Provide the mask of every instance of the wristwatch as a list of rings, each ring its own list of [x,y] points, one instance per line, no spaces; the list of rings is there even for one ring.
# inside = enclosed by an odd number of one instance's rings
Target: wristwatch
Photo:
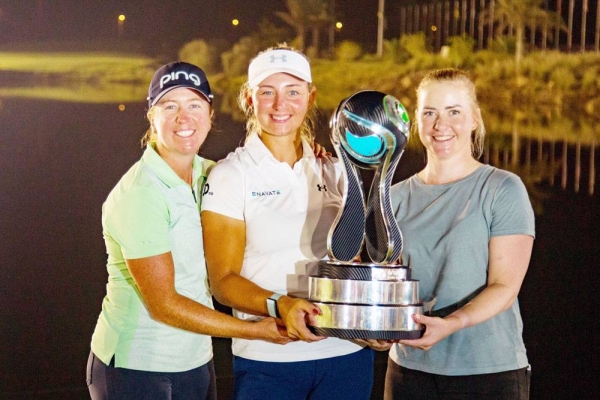
[[[275,318],[280,318],[280,315],[278,311],[277,304],[278,299],[284,295],[277,293],[273,293],[270,297],[266,299],[266,304],[268,312],[268,315]]]

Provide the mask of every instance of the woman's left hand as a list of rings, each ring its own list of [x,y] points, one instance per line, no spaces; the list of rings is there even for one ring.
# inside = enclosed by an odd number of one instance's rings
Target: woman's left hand
[[[453,316],[449,316],[445,318],[431,317],[419,314],[414,314],[413,318],[415,322],[425,326],[425,331],[423,336],[419,339],[401,340],[397,343],[424,350],[428,350],[440,341],[463,327],[463,322],[459,317]]]
[[[313,342],[322,340],[327,337],[318,336],[311,332],[307,325],[313,315],[317,315],[321,312],[318,307],[305,299],[282,296],[278,301],[278,309],[282,315],[281,319],[286,327],[289,337],[296,340],[300,340],[308,342]]]

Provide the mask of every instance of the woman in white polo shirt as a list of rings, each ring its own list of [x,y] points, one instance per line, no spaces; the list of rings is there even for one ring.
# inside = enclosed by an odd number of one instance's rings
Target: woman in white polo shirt
[[[217,164],[210,174],[203,199],[202,218],[205,251],[212,291],[217,300],[233,308],[236,316],[245,320],[276,316],[295,342],[283,346],[262,341],[233,340],[234,368],[234,399],[369,399],[371,393],[373,377],[373,350],[350,341],[316,336],[307,328],[306,321],[321,311],[305,299],[307,290],[306,267],[326,256],[326,236],[341,204],[342,169],[338,162],[327,157],[315,157],[311,148],[313,137],[310,115],[316,99],[308,59],[302,54],[284,45],[261,52],[250,64],[247,81],[240,92],[239,103],[248,118],[246,144]]]
[[[214,311],[208,285],[202,245],[202,231],[199,214],[201,195],[209,168],[215,164],[196,155],[211,129],[212,107],[212,94],[204,72],[196,66],[176,61],[157,69],[150,86],[148,100],[150,128],[143,139],[146,149],[142,157],[121,179],[102,206],[103,233],[108,253],[108,278],[107,291],[92,339],[87,371],[87,381],[91,399],[216,399],[211,336],[257,338],[285,344],[291,340],[281,334],[272,318],[254,324]]]

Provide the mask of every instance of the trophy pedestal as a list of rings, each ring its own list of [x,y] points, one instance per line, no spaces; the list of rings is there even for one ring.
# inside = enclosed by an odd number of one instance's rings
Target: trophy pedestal
[[[423,325],[415,323],[412,317],[415,314],[423,314],[423,306],[418,297],[418,281],[410,279],[410,269],[404,266],[382,265],[370,263],[350,263],[334,261],[320,261],[317,274],[309,277],[309,300],[319,306],[322,311],[321,315],[315,317],[312,327],[317,334],[348,339],[368,339],[389,340],[412,339],[420,338],[423,333]]]

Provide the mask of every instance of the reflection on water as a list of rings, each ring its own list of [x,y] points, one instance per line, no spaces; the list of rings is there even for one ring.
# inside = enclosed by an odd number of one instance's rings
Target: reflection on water
[[[579,142],[572,144],[565,140],[561,141],[534,139],[529,138],[521,139],[510,138],[510,143],[503,144],[492,140],[494,135],[490,133],[491,139],[487,142],[483,158],[483,162],[511,171],[520,176],[527,188],[536,213],[541,214],[543,210],[543,202],[548,199],[548,195],[540,188],[540,184],[546,184],[552,187],[558,186],[562,189],[576,193],[584,190],[590,197],[594,195],[596,182],[595,159],[597,150],[595,144],[586,145]]]
[[[102,84],[82,83],[69,85],[59,84],[50,84],[30,86],[16,85],[18,86],[4,86],[0,85],[0,99],[7,98],[42,99],[82,103],[105,104],[128,102],[137,102],[143,99],[147,96],[147,84],[135,84],[119,82],[106,82]]]
[[[571,120],[552,111],[537,112],[516,110],[507,113],[505,104],[501,115],[488,105],[483,111],[487,131],[486,146],[483,158],[483,162],[509,170],[519,175],[526,184],[536,205],[541,205],[544,196],[534,185],[548,182],[553,187],[559,180],[561,189],[572,189],[576,193],[585,190],[590,195],[594,195],[596,182],[595,163],[596,142],[600,141],[600,124],[585,118]],[[55,100],[79,103],[108,104],[120,103],[119,108],[124,109],[124,103],[132,102],[136,103],[145,98],[147,89],[146,84],[115,82],[108,81],[100,85],[87,83],[70,85],[30,86],[0,87],[0,100],[13,97],[20,98]],[[237,108],[232,91],[227,91],[216,103],[217,109],[222,113],[229,114],[235,120],[239,120],[242,115]],[[227,151],[217,152],[220,158],[239,143],[239,139],[232,141],[229,136],[221,145],[234,145],[220,148]],[[332,110],[321,110],[326,117]],[[320,138],[329,137],[325,131]],[[320,140],[327,145],[327,140]]]
[[[539,135],[535,138],[530,136],[524,138],[520,137],[516,129],[509,135],[504,135],[488,131],[488,137],[484,154],[484,162],[512,171],[519,175],[527,185],[529,189],[535,192],[531,185],[541,183],[548,183],[551,187],[560,184],[561,188],[566,190],[571,189],[576,193],[583,189],[590,195],[594,195],[596,182],[595,159],[597,150],[594,139],[585,140],[583,135],[579,136],[577,131],[571,131],[573,139],[556,139],[557,134],[552,134],[550,138]],[[560,125],[554,128],[550,121],[547,131],[554,132],[553,128],[559,131]]]

